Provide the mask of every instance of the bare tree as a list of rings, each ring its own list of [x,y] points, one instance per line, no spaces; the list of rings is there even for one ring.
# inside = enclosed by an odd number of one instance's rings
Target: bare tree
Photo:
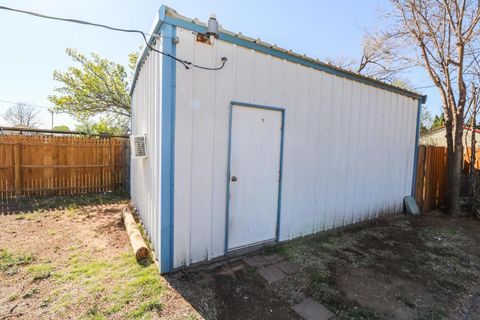
[[[37,128],[40,124],[39,115],[39,111],[35,110],[35,108],[24,103],[18,103],[7,110],[3,116],[3,118],[13,126],[22,126],[32,128]]]
[[[392,37],[403,43],[403,46],[414,50],[416,60],[425,68],[441,96],[443,110],[445,115],[445,121],[448,156],[448,173],[449,211],[456,215],[460,213],[460,196],[461,172],[463,157],[462,137],[464,128],[464,114],[467,101],[467,86],[470,66],[474,55],[480,42],[479,24],[480,20],[480,2],[473,0],[391,0],[395,10],[391,13],[392,23],[392,32],[386,32]]]
[[[416,64],[401,58],[396,55],[397,51],[394,49],[400,46],[395,42],[396,38],[387,33],[375,32],[367,32],[366,30],[362,42],[362,53],[360,59],[340,57],[333,58],[329,57],[326,61],[339,67],[382,81],[403,86],[409,86],[407,80],[401,77],[402,71],[415,66]]]

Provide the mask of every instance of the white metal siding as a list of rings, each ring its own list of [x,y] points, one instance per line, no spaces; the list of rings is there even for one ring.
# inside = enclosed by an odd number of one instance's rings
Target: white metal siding
[[[290,62],[222,41],[216,41],[214,46],[196,42],[193,32],[178,28],[177,56],[200,65],[217,66],[222,56],[229,57],[226,66],[220,71],[213,72],[194,68],[189,70],[177,63],[176,98],[174,228],[174,267],[224,255],[227,158],[229,106],[232,100],[256,104],[282,107],[286,109],[280,232],[280,241],[375,217],[380,214],[401,211],[404,196],[410,194],[412,178],[417,106],[417,100]]]
[[[159,244],[160,238],[160,230],[159,225],[161,201],[160,192],[160,170],[161,148],[161,116],[162,86],[161,82],[162,68],[162,56],[150,51],[144,62],[138,77],[132,97],[132,134],[137,135],[142,135],[146,134],[147,149],[147,159],[131,159],[131,195],[133,204],[137,208],[146,232],[158,258],[160,248]],[[161,50],[161,43],[159,42],[154,46],[157,50]]]

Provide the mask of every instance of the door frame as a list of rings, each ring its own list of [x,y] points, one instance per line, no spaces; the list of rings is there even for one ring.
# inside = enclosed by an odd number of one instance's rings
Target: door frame
[[[234,106],[241,107],[262,109],[281,112],[281,136],[280,147],[279,176],[278,189],[277,210],[275,240],[277,243],[279,240],[281,209],[282,192],[283,172],[283,160],[284,142],[285,120],[285,108],[273,106],[261,105],[236,101],[230,101],[228,136],[227,167],[226,192],[226,209],[225,232],[225,246],[224,253],[226,257],[229,252],[228,247],[229,243],[228,242],[229,235],[228,231],[229,227],[230,183],[231,171],[230,173],[231,156],[232,134],[232,124],[233,110]],[[259,243],[253,243],[252,247]]]

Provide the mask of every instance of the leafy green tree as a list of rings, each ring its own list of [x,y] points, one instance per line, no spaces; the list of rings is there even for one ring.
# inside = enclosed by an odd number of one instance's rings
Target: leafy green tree
[[[60,131],[70,131],[70,128],[68,126],[64,125],[60,125],[53,127],[53,130]]]
[[[431,129],[436,129],[444,126],[445,124],[445,117],[443,111],[440,115],[436,115],[434,118]]]
[[[432,126],[432,118],[431,114],[427,109],[425,105],[422,105],[421,108],[420,120],[421,122],[421,132],[424,133],[430,130]]]
[[[104,119],[100,119],[100,120],[95,122],[91,121],[86,121],[76,126],[75,130],[87,134],[98,134],[119,135],[124,135],[128,130],[128,128],[124,128],[116,126],[110,126],[108,122]]]
[[[105,125],[109,128],[114,128],[124,134],[129,131],[131,108],[131,99],[129,95],[129,89],[132,73],[128,74],[124,66],[101,57],[95,53],[91,53],[91,59],[79,53],[75,49],[67,48],[66,52],[79,67],[71,66],[65,72],[54,70],[53,79],[61,82],[62,86],[55,89],[56,94],[49,96],[49,100],[55,105],[55,111],[69,114],[82,123],[92,122],[93,117],[101,116],[102,120],[99,124]],[[138,53],[131,53],[129,57],[129,66],[133,68],[138,58]]]

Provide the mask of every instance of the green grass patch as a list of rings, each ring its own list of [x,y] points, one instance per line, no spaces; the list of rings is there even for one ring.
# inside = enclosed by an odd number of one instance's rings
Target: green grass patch
[[[15,216],[15,219],[18,220],[36,220],[40,217],[39,216],[37,212],[29,212],[27,213],[21,213]]]
[[[420,320],[441,320],[446,319],[448,318],[448,314],[447,311],[442,308],[438,308],[434,309],[431,309],[426,312],[422,314],[417,318]]]
[[[38,264],[30,266],[27,270],[27,272],[33,276],[33,280],[39,280],[48,278],[52,275],[54,268],[49,264]]]
[[[342,319],[355,320],[374,320],[379,319],[373,311],[368,309],[355,307],[354,308],[347,311],[345,313],[342,317]]]
[[[107,260],[93,258],[84,253],[73,252],[70,257],[68,265],[64,270],[56,271],[53,278],[56,283],[62,288],[52,292],[51,303],[52,310],[61,314],[63,310],[87,303],[91,303],[91,297],[96,297],[96,304],[83,315],[84,319],[102,319],[111,317],[132,318],[144,318],[159,312],[162,307],[161,302],[166,289],[154,264],[150,263],[143,265],[138,264],[134,256],[129,253]],[[71,295],[69,288],[74,285],[78,290],[75,295]]]
[[[263,248],[262,252],[264,255],[277,254],[278,254],[288,259],[292,258],[291,257],[291,255],[288,249],[285,245],[275,245],[273,246],[267,246]]]
[[[420,234],[424,237],[428,239],[448,238],[453,236],[457,234],[457,230],[451,228],[443,227],[424,227],[424,228],[420,230]]]
[[[14,254],[6,250],[0,250],[0,270],[3,271],[7,274],[14,274],[18,272],[18,267],[29,264],[34,261],[34,256],[29,254]],[[16,272],[12,273],[12,270]]]
[[[131,312],[127,315],[131,318],[139,318],[143,317],[148,313],[153,311],[156,312],[160,312],[162,308],[162,304],[160,302],[156,301],[149,301],[141,304],[139,308],[138,308],[132,312]]]

